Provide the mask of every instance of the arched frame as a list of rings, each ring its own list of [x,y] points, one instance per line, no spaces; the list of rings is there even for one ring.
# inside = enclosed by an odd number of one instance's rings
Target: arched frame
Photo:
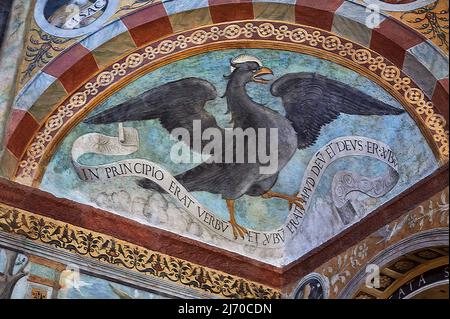
[[[337,63],[353,70],[377,83],[399,101],[414,119],[424,135],[437,158],[443,163],[448,161],[448,135],[445,130],[446,120],[434,110],[433,104],[418,86],[395,65],[377,53],[351,41],[320,29],[291,23],[271,21],[250,21],[246,20],[217,24],[176,33],[152,43],[142,46],[133,52],[125,55],[109,66],[97,72],[44,119],[43,123],[34,135],[18,163],[13,179],[24,184],[38,186],[43,175],[46,166],[55,148],[68,132],[84,118],[94,108],[111,95],[139,77],[160,67],[188,57],[210,51],[234,48],[270,48],[291,51],[311,55]]]
[[[448,246],[448,237],[449,233],[448,228],[435,228],[429,230],[414,234],[379,252],[377,256],[376,256],[366,263],[371,264],[379,265],[381,269],[387,265],[407,254],[422,249],[435,247]],[[366,275],[366,270],[363,266],[353,277],[338,296],[339,299],[348,299],[353,298],[365,283]],[[397,283],[390,290],[393,292],[408,280],[425,271],[448,263],[448,257],[444,257],[420,266],[408,276]]]

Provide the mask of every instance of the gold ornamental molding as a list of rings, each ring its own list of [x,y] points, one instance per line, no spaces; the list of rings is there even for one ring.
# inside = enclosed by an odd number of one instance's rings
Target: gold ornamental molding
[[[210,51],[234,48],[268,48],[286,50],[311,55],[340,64],[365,76],[377,83],[395,97],[405,108],[414,119],[423,133],[435,155],[443,163],[448,162],[449,152],[448,133],[445,129],[446,121],[444,117],[436,112],[433,104],[419,87],[397,67],[376,52],[343,38],[322,30],[296,24],[267,21],[247,21],[218,24],[178,33],[140,48],[108,67],[100,71],[51,113],[34,136],[18,163],[13,179],[23,184],[38,186],[54,149],[70,130],[82,120],[90,111],[115,92],[139,77],[160,67],[185,58]]]
[[[58,249],[126,269],[181,285],[224,298],[243,299],[280,299],[282,294],[279,290],[235,276],[202,266],[177,258],[147,249],[103,234],[38,215],[0,203],[0,231],[12,234],[24,236],[28,240],[49,245]]]

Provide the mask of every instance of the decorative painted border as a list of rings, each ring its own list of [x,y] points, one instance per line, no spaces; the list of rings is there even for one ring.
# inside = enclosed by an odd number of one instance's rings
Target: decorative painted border
[[[448,68],[448,58],[443,57],[424,36],[401,26],[399,19],[389,19],[381,13],[378,28],[374,29],[367,28],[365,21],[371,15],[362,4],[341,0],[318,2],[307,0],[241,0],[194,0],[172,0],[159,3],[151,3],[149,7],[142,9],[111,23],[100,30],[75,44],[71,42],[66,44],[48,42],[46,38],[41,40],[47,44],[59,46],[55,53],[58,57],[46,65],[42,72],[38,73],[17,95],[16,106],[20,110],[28,109],[35,101],[59,76],[55,74],[56,65],[60,64],[60,68],[69,68],[89,52],[94,53],[98,66],[102,65],[95,55],[95,50],[119,36],[125,36],[128,32],[137,47],[150,39],[156,40],[152,32],[152,21],[159,20],[161,25],[157,27],[156,36],[210,24],[242,20],[263,19],[282,22],[294,22],[331,31],[377,51],[403,68],[412,62],[421,65],[423,71],[427,70],[430,79],[434,77],[434,82],[426,85],[433,91],[435,82],[449,76],[448,72],[443,74],[436,62],[430,63],[429,59],[439,61],[438,65],[445,64],[442,69]],[[235,10],[242,9],[239,13],[229,13],[231,4]],[[314,14],[321,15],[322,19],[311,19]],[[33,52],[40,51],[39,47],[31,45]],[[86,48],[86,52],[77,52],[81,47]],[[70,61],[64,58],[65,54],[70,56]],[[149,30],[144,37],[144,27]],[[411,77],[417,75],[413,71]],[[55,75],[54,79],[48,78]]]
[[[90,258],[112,265],[134,271],[222,297],[237,299],[280,299],[282,294],[279,290],[189,262],[122,241],[106,235],[35,214],[0,203],[0,230],[9,233],[23,236],[29,240],[49,245],[56,248],[85,257]]]
[[[118,7],[120,0],[109,0],[106,8],[102,15],[96,20],[88,26],[77,29],[67,30],[60,28],[54,26],[49,23],[44,16],[44,12],[46,4],[50,0],[38,0],[35,6],[34,15],[35,20],[39,26],[44,31],[50,34],[58,37],[67,38],[72,38],[77,37],[91,33],[96,31],[103,27],[106,22],[114,15]]]
[[[436,47],[424,38],[424,36],[401,24],[397,19],[381,16],[379,28],[369,29],[364,23],[369,14],[364,5],[344,0],[317,1],[311,0],[178,0],[154,3],[124,16],[79,42],[67,48],[55,59],[45,66],[17,95],[10,117],[5,140],[7,147],[1,160],[1,164],[8,179],[12,177],[18,162],[37,131],[53,110],[91,77],[116,61],[116,57],[133,52],[137,48],[175,33],[225,22],[261,20],[295,23],[331,32],[377,52],[397,66],[410,77],[433,103],[438,113],[448,120],[448,58],[442,55]],[[318,14],[322,19],[315,19]]]
[[[358,71],[378,83],[401,101],[411,115],[415,118],[438,158],[443,162],[448,161],[448,133],[445,129],[446,121],[442,115],[436,114],[433,104],[417,86],[397,67],[378,54],[351,42],[324,31],[292,24],[261,21],[219,24],[212,27],[201,28],[174,35],[137,50],[96,75],[74,93],[46,119],[37,132],[21,158],[14,179],[26,185],[38,184],[54,147],[59,143],[67,131],[75,125],[93,108],[110,94],[130,81],[152,69],[185,57],[209,50],[215,50],[234,47],[260,47],[277,48],[310,54],[336,62]]]

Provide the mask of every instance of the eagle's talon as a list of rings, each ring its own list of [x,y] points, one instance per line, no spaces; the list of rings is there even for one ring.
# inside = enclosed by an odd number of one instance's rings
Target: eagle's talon
[[[249,232],[247,229],[239,225],[235,222],[230,221],[231,226],[233,230],[233,234],[236,241],[240,236],[243,239],[245,239],[245,234],[246,236]]]
[[[290,210],[293,206],[293,205],[297,206],[303,209],[304,208],[303,204],[305,203],[304,199],[300,196],[295,195],[297,194],[291,195],[287,195],[270,191],[260,196],[265,199],[276,198],[284,199],[284,200],[288,201]]]
[[[233,200],[226,200],[230,216],[230,224],[233,230],[233,234],[236,241],[240,235],[241,239],[245,239],[245,235],[249,233],[249,231],[245,228],[241,226],[236,222],[234,205],[235,201]]]
[[[291,210],[294,205],[302,209],[304,209],[304,204],[305,202],[301,196],[296,196],[289,200],[289,207]]]

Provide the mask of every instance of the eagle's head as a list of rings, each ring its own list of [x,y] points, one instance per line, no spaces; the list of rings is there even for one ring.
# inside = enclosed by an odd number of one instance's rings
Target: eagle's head
[[[236,80],[240,83],[246,84],[250,82],[263,83],[268,83],[271,81],[265,78],[265,76],[273,74],[272,70],[263,66],[261,61],[257,58],[253,56],[249,55],[239,55],[230,61],[231,70],[231,74],[227,78]]]

